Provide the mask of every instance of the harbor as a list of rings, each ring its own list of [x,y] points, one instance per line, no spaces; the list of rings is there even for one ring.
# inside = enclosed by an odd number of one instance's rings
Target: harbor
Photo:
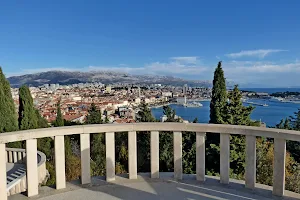
[[[273,127],[280,122],[280,120],[293,115],[300,107],[300,104],[290,103],[288,102],[284,103],[277,101],[266,101],[269,106],[256,106],[251,115],[251,119],[254,120],[265,122],[267,126]],[[199,123],[209,123],[209,119],[210,101],[200,101],[204,105],[201,107],[183,107],[182,105],[176,104],[171,103],[170,106],[175,110],[177,115],[190,122],[197,118]],[[151,108],[152,112],[154,116],[158,119],[163,115],[163,108]],[[265,103],[265,100],[252,100],[250,101],[261,105]],[[250,104],[243,103],[245,106]]]

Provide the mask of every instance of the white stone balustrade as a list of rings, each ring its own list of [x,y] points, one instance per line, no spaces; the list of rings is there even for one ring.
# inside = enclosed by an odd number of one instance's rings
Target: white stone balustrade
[[[8,180],[6,187],[6,191],[8,196],[16,194],[27,191],[26,165],[27,160],[26,155],[26,150],[24,149],[12,148],[5,148],[6,153],[5,155],[7,164],[8,162],[9,168],[9,176],[7,176]],[[37,151],[37,160],[38,180],[38,184],[44,183],[45,179],[47,179],[46,161],[46,157],[44,153]]]
[[[256,182],[256,137],[265,137],[274,138],[274,177],[273,194],[279,196],[284,196],[285,178],[285,166],[286,140],[300,141],[300,132],[296,131],[278,129],[255,127],[227,125],[201,124],[169,123],[137,123],[133,124],[110,124],[88,125],[30,130],[6,133],[0,133],[0,200],[7,200],[6,175],[6,162],[20,162],[26,158],[27,168],[28,196],[33,196],[38,194],[39,175],[37,165],[37,150],[36,139],[44,137],[52,137],[55,141],[55,153],[56,189],[66,188],[65,168],[64,135],[80,134],[81,154],[81,183],[86,184],[91,183],[90,162],[90,134],[96,133],[105,134],[106,148],[106,181],[115,181],[115,135],[119,132],[128,132],[128,140],[129,154],[128,152],[129,179],[137,179],[137,134],[141,131],[147,131],[150,135],[151,173],[151,178],[159,178],[159,132],[164,131],[168,131],[173,132],[174,158],[174,178],[179,180],[182,179],[182,133],[187,132],[196,132],[196,178],[203,183],[205,180],[205,141],[206,133],[220,133],[220,182],[224,184],[229,184],[230,156],[230,134],[246,135],[246,160],[245,187],[254,189]],[[5,143],[26,140],[26,157],[21,153],[10,151],[6,152],[5,147]]]

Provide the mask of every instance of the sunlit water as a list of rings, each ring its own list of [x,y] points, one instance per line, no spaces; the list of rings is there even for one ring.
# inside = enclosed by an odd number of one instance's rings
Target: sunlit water
[[[269,126],[274,126],[279,123],[281,119],[288,117],[292,115],[300,108],[300,104],[288,103],[277,102],[271,101],[265,100],[267,101],[261,100],[252,100],[250,101],[264,104],[265,103],[269,105],[267,107],[259,106],[255,106],[255,108],[251,115],[251,119],[256,120],[260,120],[265,123]],[[176,110],[176,114],[180,116],[184,119],[189,121],[193,121],[197,116],[199,123],[207,123],[209,120],[209,113],[210,107],[209,109],[210,101],[206,101],[201,103],[203,104],[203,107],[196,108],[194,107],[185,107],[178,105],[172,104],[171,107]],[[153,108],[151,109],[154,116],[158,119],[163,115],[163,107],[159,108]]]

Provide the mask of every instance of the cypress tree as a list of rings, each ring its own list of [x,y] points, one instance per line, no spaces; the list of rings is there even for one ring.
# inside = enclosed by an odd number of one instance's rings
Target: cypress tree
[[[225,112],[225,108],[227,101],[227,97],[226,84],[224,76],[224,72],[221,65],[222,64],[221,60],[218,64],[217,68],[215,69],[214,76],[212,92],[212,96],[210,104],[210,119],[209,123],[219,124],[223,124],[224,122]],[[219,156],[220,158],[219,149],[218,149],[220,142],[220,135],[217,133],[211,133],[207,135],[206,144],[207,148],[206,155],[206,164],[209,171],[207,172],[211,175],[217,175],[215,174],[219,172],[220,161]]]
[[[225,104],[224,114],[223,121],[225,124],[238,125],[251,125],[251,122],[250,115],[254,108],[253,106],[249,106],[247,107],[243,106],[241,99],[242,98],[242,94],[238,88],[238,85],[235,85],[233,91],[229,93],[228,98],[229,98],[229,102]]]
[[[38,128],[38,119],[36,113],[36,111],[33,104],[33,100],[29,89],[27,86],[23,85],[19,90],[19,126],[20,130],[34,129]]]
[[[18,123],[17,116],[15,108],[15,106],[11,93],[11,88],[9,82],[5,77],[5,76],[2,71],[2,69],[0,66],[0,133],[5,132],[15,131],[18,130]]]
[[[290,123],[292,126],[293,130],[295,130],[299,131],[300,129],[300,107],[297,112],[294,112],[294,116],[290,116],[289,119]]]
[[[154,122],[155,120],[155,119],[152,114],[150,109],[146,103],[142,103],[140,106],[140,110],[138,111],[138,115],[137,117],[139,122]]]
[[[227,98],[226,85],[224,76],[224,72],[221,65],[221,60],[218,64],[217,68],[215,69],[214,76],[212,92],[212,96],[210,104],[210,119],[209,123],[219,124],[223,124],[224,107],[226,104]]]
[[[140,132],[138,132],[137,137],[137,147],[138,155],[137,159],[138,167],[138,171],[145,172],[150,170],[150,132],[144,131]],[[139,122],[153,122],[156,120],[155,119],[152,114],[150,109],[146,103],[142,103],[139,107],[140,110],[138,112],[137,118]]]
[[[60,100],[57,105],[57,114],[56,119],[53,124],[56,128],[57,127],[64,126],[64,122],[61,111],[60,104]]]
[[[105,139],[104,134],[99,133],[101,134],[92,134],[91,137],[91,156],[92,164],[91,162],[92,173],[94,176],[99,175],[104,175],[105,171]],[[101,116],[101,112],[99,111],[94,103],[92,103],[90,108],[89,109],[86,121],[86,124],[100,124],[102,123]]]
[[[42,117],[37,109],[35,109],[36,115],[37,115],[38,123],[38,128],[45,128],[49,127],[48,124],[47,120],[46,119]]]
[[[99,111],[94,103],[92,103],[90,109],[89,109],[86,121],[87,124],[100,124],[102,123],[101,114],[100,109]]]

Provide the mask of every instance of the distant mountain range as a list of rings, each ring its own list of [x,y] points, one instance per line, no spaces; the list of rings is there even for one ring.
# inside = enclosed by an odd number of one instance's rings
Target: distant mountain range
[[[211,87],[211,81],[193,80],[187,80],[170,76],[146,75],[132,75],[124,73],[105,71],[78,72],[62,71],[49,71],[47,72],[37,73],[33,74],[29,74],[18,76],[13,76],[8,78],[12,87],[19,87],[25,84],[29,86],[40,86],[44,84],[59,84],[64,85],[80,83],[100,82],[104,84],[111,84],[115,83],[124,84],[162,84],[178,86],[182,86],[187,83],[190,87],[191,86]]]

